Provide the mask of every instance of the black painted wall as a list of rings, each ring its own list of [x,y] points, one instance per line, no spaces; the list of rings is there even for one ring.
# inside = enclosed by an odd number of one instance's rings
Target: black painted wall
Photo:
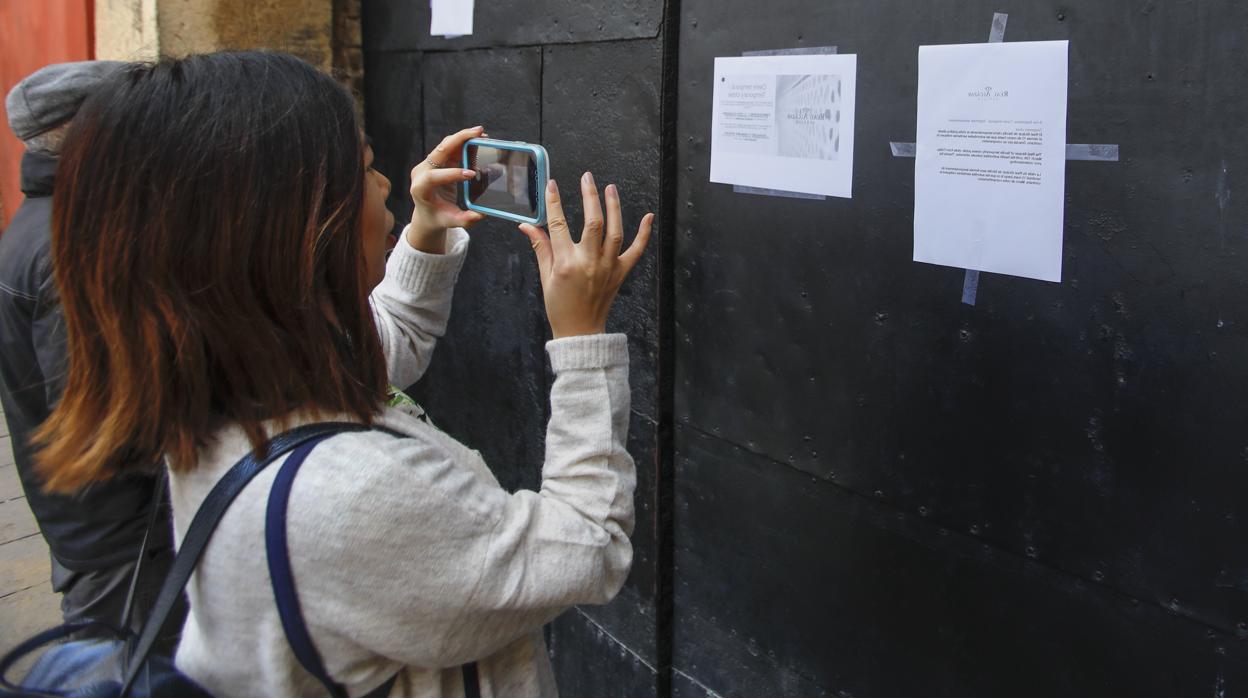
[[[800,1],[681,0],[679,89],[680,177],[676,249],[675,686],[678,694],[885,696],[1248,696],[1248,382],[1248,217],[1238,200],[1248,161],[1248,6],[1231,0],[1052,2],[870,0]],[[892,158],[888,142],[914,140],[918,45],[986,41],[994,10],[1009,13],[1006,41],[1070,39],[1070,142],[1121,144],[1122,162],[1068,164],[1064,277],[1061,285],[984,274],[977,308],[960,305],[962,271],[912,262],[913,160]],[[813,202],[743,195],[708,182],[712,59],[748,50],[822,45],[859,55],[854,199]]]
[[[401,222],[409,219],[408,172],[446,133],[483,123],[492,137],[543,143],[551,156],[552,174],[565,191],[565,208],[578,229],[581,218],[577,183],[582,172],[591,168],[600,186],[615,182],[621,191],[626,225],[634,229],[646,211],[658,211],[660,197],[662,34],[664,7],[662,0],[628,0],[610,5],[565,1],[477,3],[474,35],[454,40],[428,36],[428,3],[417,0],[364,0],[366,126],[373,138],[379,167],[395,184],[389,205]],[[481,452],[505,488],[539,487],[550,381],[544,346],[549,337],[532,250],[513,224],[491,219],[473,228],[469,256],[456,291],[451,322],[425,379],[411,391],[441,428]],[[623,288],[607,328],[630,336],[632,407],[629,447],[638,468],[633,571],[613,604],[572,610],[549,627],[549,645],[563,695],[654,695],[665,690],[666,672],[660,672],[659,578],[659,342],[658,269],[662,243],[656,244]]]
[[[1248,156],[1248,6],[1231,1],[1099,0],[1093,3],[878,0],[667,0],[480,2],[472,38],[427,37],[428,4],[419,0],[364,0],[367,120],[381,167],[397,184],[391,206],[401,220],[409,213],[405,172],[443,133],[484,121],[492,136],[543,142],[563,183],[593,167],[600,184],[619,183],[633,223],[647,210],[659,210],[659,236],[621,298],[611,327],[631,334],[634,411],[630,447],[639,467],[635,570],[620,597],[607,607],[575,609],[550,626],[550,648],[564,695],[826,695],[841,698],[933,696],[1248,696],[1248,275],[1244,259],[1248,221],[1240,196]],[[914,160],[892,158],[887,142],[914,140],[918,45],[985,41],[993,11],[1009,12],[1007,41],[1070,39],[1070,141],[1121,144],[1122,162],[1068,164],[1065,273],[1061,285],[984,274],[976,307],[961,305],[961,271],[911,262]],[[448,335],[417,394],[442,428],[482,451],[507,487],[537,486],[547,408],[546,331],[531,251],[510,225],[491,221],[477,228]],[[708,181],[712,59],[752,50],[825,45],[859,56],[854,200],[807,201],[746,195]]]

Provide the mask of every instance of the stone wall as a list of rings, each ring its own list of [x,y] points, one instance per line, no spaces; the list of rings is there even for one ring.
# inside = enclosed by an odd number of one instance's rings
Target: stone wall
[[[160,55],[178,56],[224,49],[263,48],[290,52],[327,71],[334,66],[334,15],[339,6],[353,6],[358,25],[358,0],[97,0],[95,10],[97,59],[150,60]],[[352,14],[344,8],[344,17]]]
[[[335,75],[356,95],[362,117],[364,63],[363,58],[360,0],[95,0],[96,58],[117,60],[154,60],[160,55],[175,56],[226,49],[270,49],[290,52]]]
[[[356,96],[358,107],[362,113],[364,94],[364,60],[361,13],[361,0],[333,0],[332,53],[332,65],[335,76],[350,88]]]

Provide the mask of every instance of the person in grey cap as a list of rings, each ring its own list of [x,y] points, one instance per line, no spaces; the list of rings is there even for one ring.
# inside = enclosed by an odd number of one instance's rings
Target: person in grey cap
[[[24,79],[10,91],[4,103],[10,127],[27,148],[21,163],[21,189],[26,197],[0,241],[0,392],[20,480],[33,514],[51,550],[52,588],[62,594],[62,609],[65,622],[95,620],[119,626],[136,560],[155,503],[156,473],[101,483],[74,497],[45,494],[34,468],[34,451],[30,439],[60,397],[66,360],[64,324],[58,308],[50,261],[52,197],[60,145],[81,102],[127,64],[118,62],[89,61],[48,65]],[[166,505],[156,511],[157,520],[136,591],[130,626],[140,628],[172,560],[171,526]]]

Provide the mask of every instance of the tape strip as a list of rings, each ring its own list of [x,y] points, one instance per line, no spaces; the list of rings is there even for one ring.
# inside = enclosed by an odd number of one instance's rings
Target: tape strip
[[[742,57],[763,56],[788,55],[834,55],[838,53],[838,46],[823,46],[821,47],[801,47],[795,48],[749,51],[741,52]]]
[[[826,196],[823,195],[758,188],[739,185],[733,185],[733,192],[738,193],[757,195],[785,197],[797,199],[818,200],[826,200]]]
[[[742,57],[772,56],[783,55],[838,55],[838,46],[824,46],[822,47],[807,47],[751,51],[742,52]],[[738,193],[809,200],[826,200],[827,196],[812,194],[734,185],[733,192]]]
[[[977,294],[980,272],[976,270],[971,270],[967,269],[965,273],[962,296],[962,303],[971,306],[976,306]]]
[[[893,157],[903,157],[912,158],[916,157],[916,143],[889,142]]]
[[[1080,161],[1096,161],[1115,162],[1119,161],[1119,145],[1115,144],[1067,144],[1066,149],[1066,159]]]
[[[962,296],[961,302],[966,305],[976,306],[980,271],[969,269],[965,271]],[[1004,36],[1008,20],[1008,14],[1002,13],[994,13],[988,43],[1004,43]]]
[[[1000,43],[1004,41],[1004,36],[1008,19],[1008,14],[1002,13],[994,13],[988,43]]]

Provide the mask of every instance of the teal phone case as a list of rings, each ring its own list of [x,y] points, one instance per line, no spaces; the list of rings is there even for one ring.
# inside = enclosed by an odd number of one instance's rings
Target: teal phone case
[[[507,141],[484,138],[473,138],[466,142],[461,153],[463,169],[472,169],[469,158],[469,145],[485,146],[509,150],[527,151],[533,155],[535,166],[535,180],[532,184],[537,206],[537,216],[532,218],[472,203],[469,198],[469,182],[464,182],[461,186],[465,206],[470,210],[516,222],[527,223],[539,226],[544,225],[546,221],[545,188],[549,177],[548,158],[546,151],[541,145],[515,141]]]

